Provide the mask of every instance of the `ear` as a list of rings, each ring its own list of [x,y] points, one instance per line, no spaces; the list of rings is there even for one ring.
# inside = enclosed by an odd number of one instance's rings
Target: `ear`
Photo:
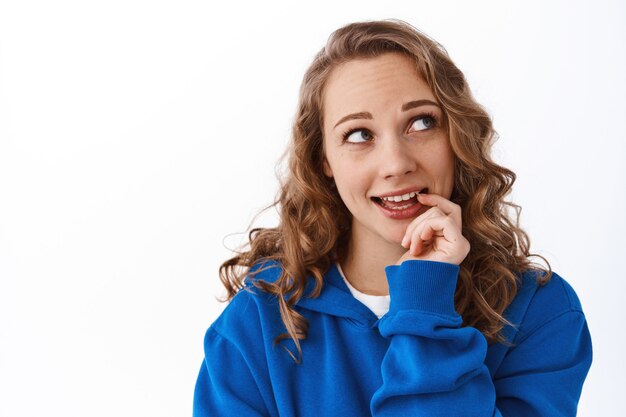
[[[325,156],[323,162],[323,168],[324,174],[328,177],[332,178],[333,176],[332,170],[329,165],[327,160]]]

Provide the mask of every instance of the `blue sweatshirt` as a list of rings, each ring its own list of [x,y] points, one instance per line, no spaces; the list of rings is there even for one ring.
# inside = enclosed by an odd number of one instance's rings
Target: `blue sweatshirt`
[[[566,281],[555,273],[547,285],[538,287],[535,272],[524,273],[517,295],[503,315],[516,326],[505,326],[504,334],[514,347],[499,343],[489,345],[480,331],[470,326],[461,327],[462,317],[454,310],[454,296],[459,270],[457,265],[431,261],[412,260],[385,268],[391,299],[389,311],[380,319],[350,293],[334,263],[326,274],[319,298],[306,297],[315,284],[310,278],[304,295],[294,308],[308,320],[308,337],[301,341],[302,365],[296,365],[286,348],[298,357],[297,349],[290,337],[273,346],[274,338],[285,331],[276,298],[251,285],[250,278],[207,331],[204,341],[205,356],[196,382],[193,413],[194,417],[215,416],[270,416],[274,417],[367,416],[490,417],[575,416],[582,387],[592,361],[592,344],[586,320],[576,293]],[[273,283],[278,277],[280,264],[272,262],[273,267],[253,278]]]

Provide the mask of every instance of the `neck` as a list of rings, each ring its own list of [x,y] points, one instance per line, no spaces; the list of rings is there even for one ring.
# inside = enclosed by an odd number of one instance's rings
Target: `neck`
[[[366,294],[373,295],[389,295],[388,284],[385,269],[386,266],[395,264],[397,261],[406,251],[401,245],[389,242],[381,242],[380,237],[368,236],[358,232],[359,229],[353,227],[351,236],[346,256],[341,262],[342,269],[346,278],[354,288]]]

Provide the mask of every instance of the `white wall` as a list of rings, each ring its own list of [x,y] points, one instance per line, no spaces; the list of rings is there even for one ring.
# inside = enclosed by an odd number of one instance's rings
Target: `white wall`
[[[579,405],[580,416],[626,415],[626,405],[621,399],[626,388],[623,324],[617,318],[624,291],[625,180],[626,52],[626,6],[618,1],[574,2],[400,1],[388,6],[379,1],[285,2],[218,3],[205,1],[0,1],[0,416],[190,416],[194,382],[201,362],[203,333],[224,307],[213,298],[224,294],[216,270],[237,243],[253,215],[272,200],[277,189],[274,166],[288,139],[302,74],[331,31],[351,21],[394,17],[406,20],[441,42],[466,75],[479,101],[488,108],[500,135],[494,158],[519,174],[512,199],[523,206],[522,222],[532,238],[532,249],[548,257],[554,268],[576,288],[586,312],[594,344],[594,362]],[[256,225],[274,225],[275,213],[269,210]]]

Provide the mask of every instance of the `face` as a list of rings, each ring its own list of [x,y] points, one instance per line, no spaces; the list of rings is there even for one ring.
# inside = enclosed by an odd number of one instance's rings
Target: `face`
[[[339,194],[352,215],[352,238],[368,245],[390,245],[399,247],[407,227],[414,218],[426,211],[429,207],[421,206],[414,197],[402,202],[384,203],[379,197],[405,195],[405,199],[412,196],[411,190],[437,194],[449,199],[454,186],[454,159],[441,110],[430,88],[420,76],[409,59],[398,53],[387,53],[377,57],[351,60],[334,69],[326,83],[323,97],[324,143],[325,158],[324,173],[335,181]]]

